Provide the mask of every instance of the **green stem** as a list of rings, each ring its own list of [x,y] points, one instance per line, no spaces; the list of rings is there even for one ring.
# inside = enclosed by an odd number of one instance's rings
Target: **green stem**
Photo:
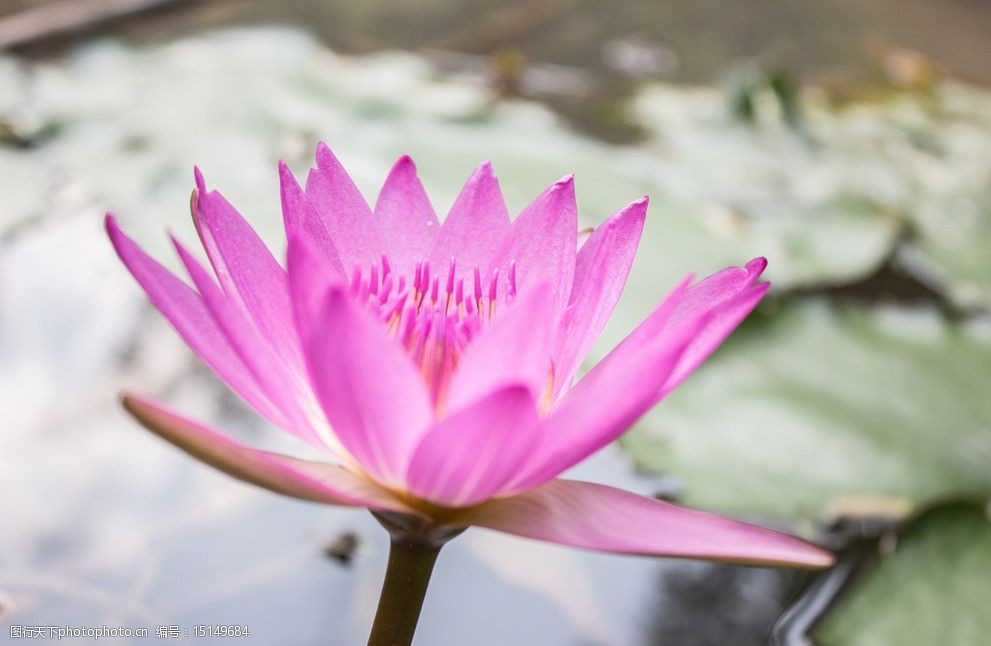
[[[430,578],[440,547],[427,541],[398,537],[392,537],[386,573],[379,603],[367,646],[408,646],[412,642]]]

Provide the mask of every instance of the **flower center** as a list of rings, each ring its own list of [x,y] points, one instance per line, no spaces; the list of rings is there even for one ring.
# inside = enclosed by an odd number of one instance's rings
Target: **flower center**
[[[366,272],[355,266],[350,283],[351,295],[380,318],[420,371],[436,407],[441,408],[449,381],[465,348],[486,324],[495,317],[499,304],[511,303],[516,295],[516,263],[511,262],[506,277],[501,276],[498,268],[485,277],[477,266],[473,269],[473,279],[470,284],[458,276],[456,261],[452,258],[445,272],[436,272],[428,261],[417,262],[411,278],[393,271],[384,255],[380,264],[372,265]]]

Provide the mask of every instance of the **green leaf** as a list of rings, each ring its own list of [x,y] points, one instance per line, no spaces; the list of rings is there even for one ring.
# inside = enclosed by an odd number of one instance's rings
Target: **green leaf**
[[[715,89],[652,85],[641,92],[634,105],[638,118],[650,134],[651,171],[664,194],[681,201],[680,217],[673,218],[676,227],[695,224],[695,235],[686,237],[680,228],[667,232],[665,252],[672,249],[680,260],[692,260],[683,250],[702,240],[707,249],[702,258],[724,251],[736,253],[735,263],[745,256],[765,255],[769,260],[768,277],[780,288],[849,283],[873,273],[894,249],[905,227],[901,211],[913,184],[903,165],[894,165],[876,153],[876,144],[895,138],[883,126],[884,111],[872,112],[865,127],[861,118],[824,106],[821,100],[807,99],[800,104],[804,113],[801,132],[795,130],[777,98],[772,100],[780,114],[763,117],[748,125],[735,118],[723,92]]]
[[[913,226],[913,241],[898,258],[909,271],[942,289],[955,304],[965,308],[991,308],[991,213],[991,93],[962,84],[946,82],[937,87],[925,111],[920,110],[910,119],[904,118],[904,110],[891,115],[914,142],[914,150],[889,150],[892,165],[903,164],[913,169],[912,204],[905,211]]]
[[[686,200],[686,212],[710,226],[709,245],[720,245],[720,239],[734,240],[743,254],[760,245],[770,260],[769,276],[778,287],[839,284],[870,275],[897,246],[899,263],[923,282],[940,288],[954,304],[969,308],[991,307],[991,256],[986,251],[991,243],[991,92],[958,83],[941,82],[929,94],[890,92],[873,102],[861,101],[837,107],[812,90],[803,93],[798,104],[802,113],[800,133],[793,130],[780,100],[760,101],[761,95],[750,96],[750,110],[766,113],[742,126],[719,91],[655,85],[643,90],[635,105],[640,122],[651,133],[654,164],[662,190]],[[910,233],[911,243],[900,244],[899,236]]]
[[[922,204],[912,213],[917,233],[914,243],[901,254],[900,260],[908,269],[946,292],[951,301],[965,308],[985,308],[991,305],[991,185],[991,171],[988,172],[988,189],[984,192],[947,196],[938,202]]]
[[[984,510],[975,505],[959,504],[935,509],[921,516],[900,536],[895,551],[872,569],[829,616],[817,632],[817,643],[823,646],[887,646],[893,644],[946,644],[965,646],[986,644],[991,631],[991,614],[986,610],[991,594],[991,525]]]
[[[991,491],[991,399],[986,395],[991,371],[991,325],[987,319],[964,325],[948,325],[932,309],[837,310],[820,301],[788,305],[765,321],[753,320],[734,335],[716,356],[621,441],[624,448],[644,469],[674,475],[684,483],[685,502],[720,511],[775,517],[817,519],[828,506],[866,498],[892,501],[907,509],[937,498],[963,493]]]

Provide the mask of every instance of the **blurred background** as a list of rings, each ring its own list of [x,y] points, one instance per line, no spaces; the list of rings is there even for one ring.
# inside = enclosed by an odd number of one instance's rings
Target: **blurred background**
[[[289,451],[299,447],[251,413],[187,350],[117,262],[101,229],[107,209],[150,251],[175,268],[165,231],[195,240],[187,209],[194,162],[282,254],[276,161],[306,170],[318,139],[329,143],[371,201],[395,158],[411,153],[439,214],[445,212],[475,164],[491,158],[514,213],[559,176],[575,171],[582,224],[592,226],[645,192],[652,197],[648,223],[627,292],[595,352],[600,357],[681,278],[766,255],[773,294],[707,365],[624,438],[572,474],[803,534],[839,552],[838,567],[818,574],[584,553],[474,530],[450,544],[438,564],[418,633],[418,643],[586,645],[690,644],[984,644],[991,631],[991,523],[991,91],[991,5],[980,0],[704,0],[697,2],[626,0],[344,1],[0,0],[0,624],[7,625],[145,627],[238,624],[259,644],[364,643],[388,553],[385,535],[369,515],[283,499],[225,478],[143,432],[119,410],[116,393],[125,388],[154,395],[255,445]]]

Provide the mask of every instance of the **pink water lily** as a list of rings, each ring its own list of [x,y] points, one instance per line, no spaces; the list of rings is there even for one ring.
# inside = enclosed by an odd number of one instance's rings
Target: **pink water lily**
[[[511,222],[492,168],[484,163],[471,175],[444,221],[440,223],[408,157],[401,158],[391,170],[372,210],[329,148],[321,144],[304,187],[280,164],[282,203],[288,249],[285,269],[240,214],[197,173],[192,202],[193,220],[213,271],[205,267],[178,240],[173,240],[193,288],[148,256],[107,215],[107,230],[119,257],[189,346],[240,396],[270,422],[323,451],[327,461],[306,461],[250,448],[144,397],[126,395],[125,407],[148,428],[194,456],[238,478],[279,493],[322,503],[369,508],[390,518],[416,519],[424,527],[456,528],[475,525],[526,537],[596,550],[740,562],[819,567],[830,565],[832,555],[794,537],[600,485],[557,478],[561,473],[610,443],[689,376],[762,299],[769,285],[758,281],[766,263],[760,258],[696,282],[686,279],[664,298],[650,316],[575,384],[577,372],[616,304],[629,273],[645,219],[647,198],[635,201],[605,220],[579,248],[576,200],[571,176],[550,185]]]

